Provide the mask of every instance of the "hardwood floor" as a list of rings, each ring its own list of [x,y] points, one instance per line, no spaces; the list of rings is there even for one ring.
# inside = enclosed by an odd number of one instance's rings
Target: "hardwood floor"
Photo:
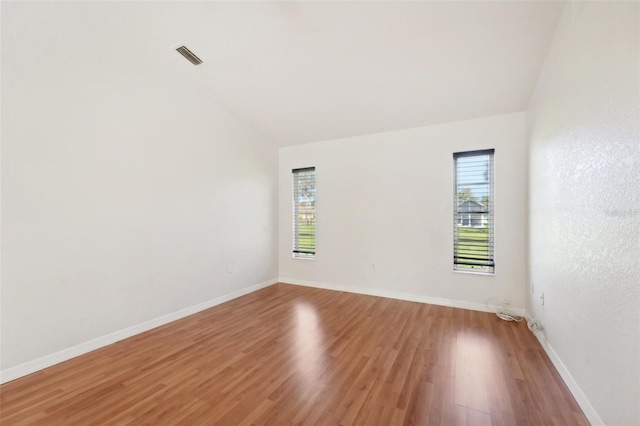
[[[430,424],[435,425],[585,425],[589,424],[534,336],[523,323],[506,323],[492,314],[431,305],[282,284],[278,284],[0,386],[0,425],[170,424],[245,425],[257,424],[350,425]]]

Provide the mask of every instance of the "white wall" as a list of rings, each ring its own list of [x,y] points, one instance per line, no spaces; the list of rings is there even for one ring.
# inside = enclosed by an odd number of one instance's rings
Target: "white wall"
[[[194,86],[151,61],[108,28],[98,28],[100,15],[113,5],[66,3],[39,3],[2,5],[2,262],[1,325],[3,370],[79,345],[88,341],[277,277],[277,147],[200,94]],[[156,48],[171,61],[190,67],[169,45]],[[84,8],[96,21],[78,19],[75,8]],[[234,263],[233,273],[227,273],[226,264]]]
[[[528,309],[542,320],[545,328],[544,338],[563,364],[587,402],[582,405],[591,422],[612,425],[640,425],[640,243],[640,199],[639,2],[575,2],[567,5],[530,104],[527,116],[530,145],[530,273],[535,292]],[[545,305],[541,305],[539,298],[544,291]]]
[[[513,306],[524,307],[526,272],[526,153],[524,112],[439,125],[283,148],[279,152],[279,201],[280,211],[279,272],[281,281],[370,291],[378,294],[401,293],[423,300],[443,299],[474,308],[483,307],[486,300],[509,297]],[[495,147],[496,259],[495,277],[453,272],[453,152]],[[317,254],[315,261],[292,259],[291,169],[315,165],[317,178]]]

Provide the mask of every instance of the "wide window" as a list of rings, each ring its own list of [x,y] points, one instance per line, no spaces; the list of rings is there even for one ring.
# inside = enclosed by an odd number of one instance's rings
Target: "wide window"
[[[293,258],[299,258],[314,259],[316,251],[315,200],[316,202],[315,171],[315,167],[311,167],[292,170],[293,178]]]
[[[494,253],[494,149],[487,150],[462,152],[453,154],[455,175],[454,192],[454,270],[463,271],[493,273],[495,268]]]

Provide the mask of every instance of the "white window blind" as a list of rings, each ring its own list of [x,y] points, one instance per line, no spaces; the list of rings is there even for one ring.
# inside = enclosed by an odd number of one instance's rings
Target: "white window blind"
[[[494,253],[494,149],[463,152],[453,154],[455,175],[454,195],[454,270],[493,273],[495,268]]]
[[[315,174],[315,167],[307,167],[309,168],[292,169],[293,179],[293,257],[311,259],[315,258],[316,248],[316,224],[315,203],[316,199]]]

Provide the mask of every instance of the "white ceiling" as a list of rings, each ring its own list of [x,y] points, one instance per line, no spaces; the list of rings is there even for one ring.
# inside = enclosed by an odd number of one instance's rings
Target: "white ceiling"
[[[108,57],[122,58],[122,63],[104,61],[104,67],[138,67],[164,70],[175,74],[236,114],[280,145],[300,144],[525,110],[564,3],[559,1],[491,1],[357,2],[213,2],[35,3],[31,5],[30,25],[57,27],[56,31],[76,33],[64,39],[72,51],[89,53],[87,59],[99,57],[100,49],[110,53]],[[173,50],[184,43],[206,62],[196,68]]]

